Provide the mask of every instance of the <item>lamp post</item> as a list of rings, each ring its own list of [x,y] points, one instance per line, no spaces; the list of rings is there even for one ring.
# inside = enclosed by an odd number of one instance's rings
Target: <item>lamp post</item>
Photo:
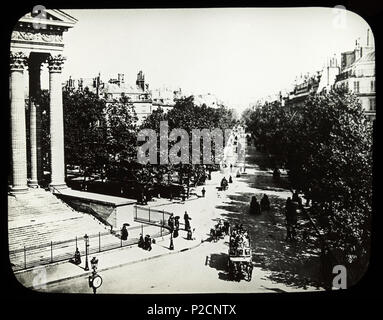
[[[84,270],[87,271],[89,270],[88,259],[88,252],[89,242],[89,238],[86,233],[84,237],[85,243],[85,253],[86,257],[85,262],[85,266]]]

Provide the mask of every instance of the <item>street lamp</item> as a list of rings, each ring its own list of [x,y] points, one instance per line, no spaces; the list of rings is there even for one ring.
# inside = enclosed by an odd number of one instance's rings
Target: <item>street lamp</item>
[[[85,266],[84,270],[87,271],[89,270],[88,261],[88,252],[89,242],[89,238],[87,234],[86,233],[84,237],[85,243],[85,253],[86,255]]]

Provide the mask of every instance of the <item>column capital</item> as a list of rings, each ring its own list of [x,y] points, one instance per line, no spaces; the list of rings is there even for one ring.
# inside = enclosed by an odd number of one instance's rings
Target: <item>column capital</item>
[[[62,67],[64,62],[66,59],[65,57],[60,54],[53,56],[49,56],[48,60],[48,64],[49,72],[54,72],[59,73],[62,71]]]
[[[23,71],[27,63],[27,59],[26,55],[22,52],[11,52],[10,55],[10,69],[13,71]]]

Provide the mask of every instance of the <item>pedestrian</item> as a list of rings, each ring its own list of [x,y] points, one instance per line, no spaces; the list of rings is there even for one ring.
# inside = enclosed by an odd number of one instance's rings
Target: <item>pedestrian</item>
[[[286,227],[287,233],[286,240],[294,240],[295,233],[294,226],[294,206],[291,198],[289,197],[288,196],[286,203],[285,209],[286,217]]]
[[[279,180],[280,176],[280,172],[278,168],[275,168],[273,171],[273,177],[275,180]]]
[[[258,215],[261,214],[260,206],[257,200],[256,196],[252,196],[252,198],[250,204],[250,214]]]
[[[78,249],[78,247],[76,247],[76,252],[75,250],[74,259],[70,262],[72,262],[77,265],[81,264],[81,255]]]
[[[189,220],[191,220],[191,219],[187,213],[187,211],[185,211],[184,217],[185,225],[185,229],[186,231],[190,230],[190,224]]]
[[[123,240],[127,240],[128,236],[128,231],[125,224],[124,224],[121,230],[121,239]]]
[[[230,166],[230,172],[232,172],[233,165],[231,163]]]
[[[229,183],[233,183],[232,176],[230,174],[229,179]]]
[[[151,243],[152,243],[150,235],[146,235],[145,238],[145,249],[149,251],[151,251],[152,248]]]
[[[293,194],[292,199],[292,201],[298,203],[301,207],[302,203],[302,200],[299,196],[297,189]]]
[[[178,216],[177,215],[174,219],[175,231],[178,231],[179,229],[179,221],[180,217]]]
[[[263,197],[261,200],[261,211],[269,211],[270,209],[270,202],[268,197],[265,193]]]
[[[170,229],[171,232],[173,232],[174,228],[174,220],[173,213],[171,213],[169,218],[168,221],[168,225]]]
[[[206,191],[204,187],[203,186],[202,193],[202,197],[206,197],[205,196]]]
[[[142,234],[140,234],[140,237],[138,243],[138,247],[143,248],[144,250],[145,246],[145,242]]]

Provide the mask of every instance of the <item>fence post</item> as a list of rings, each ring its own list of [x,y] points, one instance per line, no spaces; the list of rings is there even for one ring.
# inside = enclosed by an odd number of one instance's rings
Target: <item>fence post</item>
[[[164,209],[163,211],[162,216],[162,225],[165,225],[164,213]]]
[[[121,248],[123,244],[122,243],[122,237],[120,235],[120,246]]]
[[[150,206],[149,208],[149,223],[150,221]]]
[[[137,221],[137,204],[135,207],[135,217]]]
[[[51,240],[51,264],[53,261],[53,244]]]
[[[162,238],[162,226],[161,224],[160,230],[161,234],[160,234]]]
[[[143,224],[141,224],[141,233],[143,237]]]
[[[26,270],[26,248],[24,245],[24,267]]]
[[[101,252],[101,241],[100,238],[101,240],[100,235],[100,231],[99,233],[99,252]]]

